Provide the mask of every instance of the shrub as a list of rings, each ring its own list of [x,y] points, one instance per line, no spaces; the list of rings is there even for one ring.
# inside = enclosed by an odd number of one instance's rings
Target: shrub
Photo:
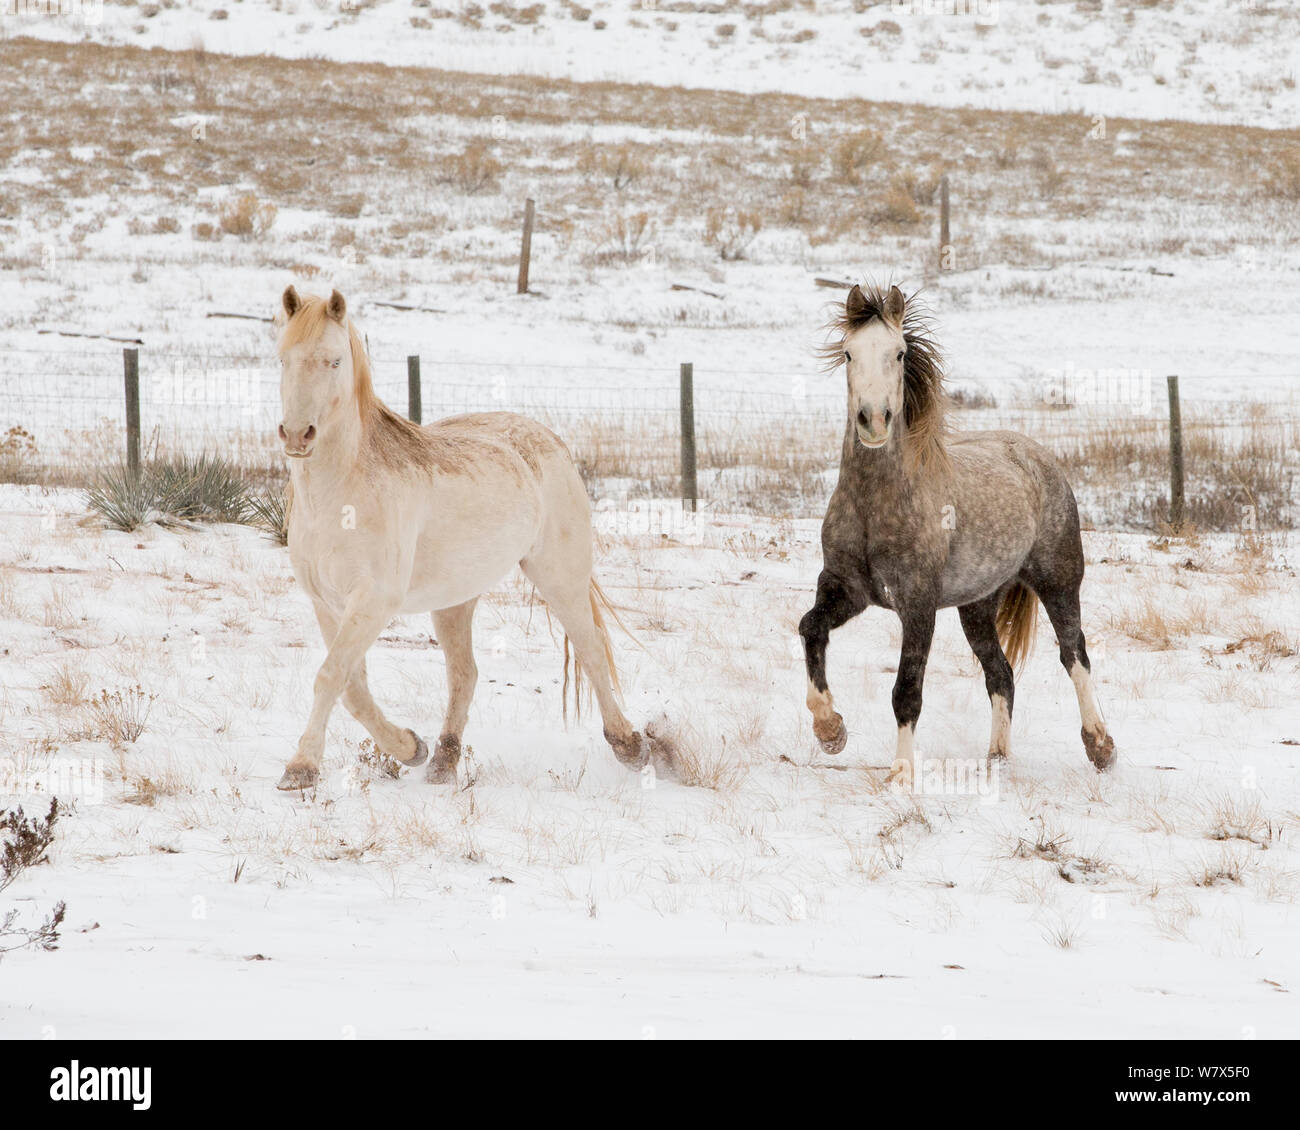
[[[23,809],[7,810],[0,819],[0,834],[4,837],[0,849],[0,892],[12,884],[25,869],[46,861],[46,852],[54,837],[54,828],[59,815],[58,800],[52,797],[48,814],[42,819],[25,817]]]
[[[220,224],[222,232],[242,238],[263,238],[272,227],[277,213],[276,207],[268,202],[261,202],[254,193],[248,192],[240,195],[223,206],[220,213]]]
[[[152,465],[151,470],[156,492],[157,508],[163,513],[182,519],[238,523],[244,520],[248,506],[248,488],[239,474],[231,465],[216,457],[205,453],[195,457],[184,456]]]
[[[890,187],[879,201],[873,217],[879,222],[900,225],[917,223],[920,219],[920,213],[915,201],[904,184],[895,178]]]
[[[0,891],[4,890],[28,868],[46,861],[48,848],[54,838],[54,828],[60,812],[58,801],[52,797],[48,814],[44,818],[26,817],[21,807],[6,811],[0,817]],[[0,920],[0,954],[27,947],[48,951],[56,949],[59,937],[58,932],[66,913],[66,904],[60,900],[54,907],[51,915],[34,928],[16,926],[18,913],[16,909],[7,911]]]
[[[617,214],[605,223],[596,255],[597,262],[608,264],[632,265],[644,260],[652,255],[651,237],[655,228],[647,211],[628,214]]]
[[[906,192],[917,205],[928,207],[935,203],[935,198],[942,176],[940,171],[933,167],[924,175],[913,170],[907,170],[899,174],[895,179],[898,186]]]
[[[498,178],[503,170],[501,165],[490,153],[488,144],[480,139],[474,139],[460,153],[444,158],[441,169],[441,181],[452,184],[466,194],[473,195],[496,187]]]
[[[762,229],[762,219],[757,213],[729,208],[712,208],[705,215],[705,241],[716,249],[723,260],[740,260],[746,257],[747,250]]]
[[[197,457],[186,456],[145,464],[136,475],[123,466],[102,473],[87,492],[87,506],[102,516],[110,528],[128,532],[152,521],[165,525],[185,521],[246,522],[249,514],[249,495],[247,486],[234,468],[218,458],[204,454]]]
[[[35,438],[21,426],[13,426],[0,437],[0,481],[15,482],[30,482],[35,476],[36,468],[39,452]]]
[[[577,171],[588,177],[599,177],[608,180],[616,190],[621,192],[646,173],[647,165],[629,146],[622,146],[612,149],[595,146],[589,146],[580,151],[575,164]]]
[[[263,530],[279,545],[287,545],[289,513],[290,505],[288,485],[282,490],[272,490],[249,496],[247,502],[247,523]]]
[[[863,175],[869,167],[884,151],[884,141],[879,133],[868,129],[851,134],[838,140],[832,148],[832,166],[835,173],[845,183],[855,185],[860,183]]]
[[[109,742],[114,748],[133,743],[144,733],[151,708],[156,696],[143,691],[142,687],[138,685],[122,691],[101,690],[100,694],[89,701],[88,710],[95,738]]]

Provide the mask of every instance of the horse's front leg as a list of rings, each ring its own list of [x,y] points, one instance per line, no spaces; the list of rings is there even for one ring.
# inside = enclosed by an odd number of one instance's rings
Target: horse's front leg
[[[899,610],[902,627],[902,641],[898,672],[892,695],[892,703],[897,725],[897,752],[891,767],[890,780],[910,788],[914,774],[914,736],[922,705],[922,685],[935,625],[936,605],[931,601],[903,605]]]
[[[813,730],[824,751],[832,755],[841,753],[847,741],[847,733],[841,715],[834,711],[826,674],[825,655],[830,632],[860,613],[867,605],[866,595],[856,586],[845,585],[838,577],[824,569],[819,577],[814,607],[800,620],[799,631],[803,641],[808,682],[806,703],[813,716]]]
[[[277,787],[283,791],[313,787],[319,779],[319,768],[323,758],[326,727],[330,713],[368,649],[397,609],[378,601],[369,590],[357,590],[349,597],[326,655],[315,680],[313,703],[306,727]]]
[[[342,700],[345,707],[366,729],[381,752],[408,766],[420,766],[427,759],[428,751],[426,743],[412,730],[396,726],[388,720],[373,699],[368,686],[366,665],[364,656],[355,665],[342,694]],[[328,648],[333,642],[338,632],[338,617],[316,599],[313,603],[324,641]]]

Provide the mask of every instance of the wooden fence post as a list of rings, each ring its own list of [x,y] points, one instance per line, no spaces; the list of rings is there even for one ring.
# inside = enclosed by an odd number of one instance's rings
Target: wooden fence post
[[[533,199],[528,198],[526,202],[517,286],[517,294],[524,294],[528,293],[531,249],[531,241],[534,219],[535,207]]]
[[[1170,501],[1170,525],[1175,533],[1180,533],[1185,523],[1184,464],[1178,376],[1170,374],[1167,378],[1170,419],[1170,470],[1171,478]]]
[[[693,363],[682,363],[680,367],[681,468],[683,509],[696,511],[698,495],[693,393]]]
[[[140,427],[138,349],[126,347],[123,351],[124,371],[126,432],[126,455],[128,471],[133,477],[138,476],[140,468]]]
[[[941,177],[940,186],[940,202],[939,269],[944,270],[949,269],[950,227],[950,212],[949,179],[946,173]]]
[[[420,360],[419,355],[408,355],[407,359],[408,377],[408,418],[418,424],[422,423],[422,408],[420,374]]]

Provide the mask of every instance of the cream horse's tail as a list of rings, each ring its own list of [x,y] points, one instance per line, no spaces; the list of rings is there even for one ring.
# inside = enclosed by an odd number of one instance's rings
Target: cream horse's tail
[[[631,637],[630,632],[619,616],[616,609],[594,577],[590,580],[589,597],[593,621],[603,647],[613,689],[621,703],[622,699],[621,686],[609,633],[604,616],[606,610],[617,625]],[[562,694],[562,702],[564,718],[567,724],[570,680],[570,639],[566,632],[563,645],[564,659],[564,680]],[[583,681],[581,665],[574,654],[573,660],[573,699],[576,718],[581,719]]]

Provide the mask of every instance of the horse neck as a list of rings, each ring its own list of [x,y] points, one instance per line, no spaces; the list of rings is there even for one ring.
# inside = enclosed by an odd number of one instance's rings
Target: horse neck
[[[897,430],[883,449],[869,450],[859,444],[854,424],[851,419],[846,427],[841,460],[841,477],[847,476],[858,489],[855,493],[863,503],[874,508],[880,505],[893,505],[900,499],[912,495],[912,484],[904,468],[902,444],[905,438]]]
[[[296,493],[300,492],[308,498],[323,498],[344,487],[360,467],[365,437],[356,402],[341,406],[337,417],[308,460],[293,460],[290,465],[290,473]]]

